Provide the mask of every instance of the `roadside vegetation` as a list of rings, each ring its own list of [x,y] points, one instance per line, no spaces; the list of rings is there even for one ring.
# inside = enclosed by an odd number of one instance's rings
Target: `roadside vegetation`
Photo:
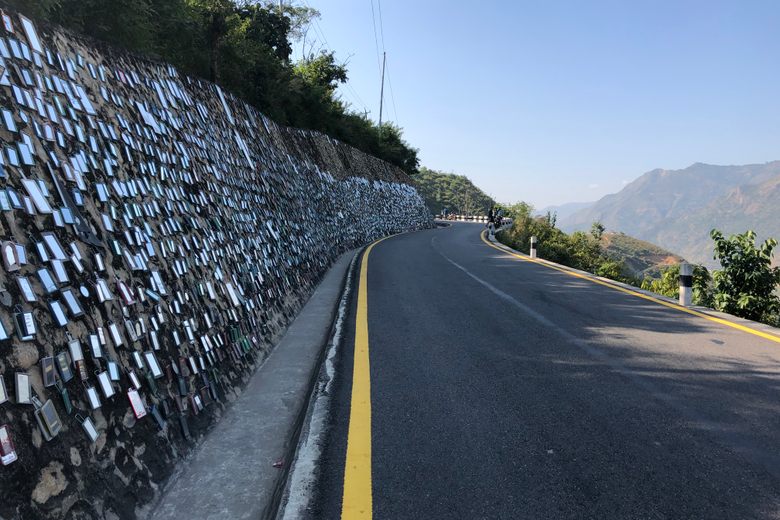
[[[514,220],[512,226],[498,234],[498,239],[507,245],[521,251],[527,252],[530,247],[530,238],[534,235],[537,239],[537,252],[540,257],[548,260],[615,280],[634,285],[638,285],[641,281],[626,273],[623,262],[611,258],[604,253],[600,245],[604,227],[599,223],[594,223],[589,233],[579,231],[571,234],[566,233],[556,227],[556,217],[554,213],[539,217],[533,217],[533,207],[527,203],[522,202],[509,206],[502,206],[506,215]]]
[[[773,238],[756,246],[756,234],[752,231],[726,237],[719,230],[712,230],[711,237],[714,242],[714,258],[719,261],[722,269],[711,272],[704,266],[693,265],[693,303],[745,318],[780,327],[780,267],[772,267],[773,254],[778,242]],[[498,233],[498,240],[515,249],[525,252],[529,251],[531,235],[537,237],[537,254],[542,258],[673,298],[679,298],[679,264],[663,267],[657,276],[646,275],[640,279],[627,272],[625,260],[612,257],[604,249],[602,239],[605,227],[598,222],[594,222],[589,233],[579,231],[568,234],[557,228],[555,213],[534,218],[532,205],[521,202],[510,206],[504,206],[505,213],[513,219],[512,226]]]
[[[401,129],[392,123],[383,123],[381,127],[369,119],[367,112],[357,112],[339,97],[336,88],[348,79],[347,63],[340,62],[309,29],[319,15],[315,9],[271,2],[238,0],[0,0],[0,6],[6,5],[38,20],[57,24],[77,32],[172,64],[185,74],[208,79],[231,91],[280,124],[322,132],[391,163],[411,174],[416,173],[419,163],[417,150],[404,141]],[[298,42],[302,51],[296,60],[293,56],[293,42]]]

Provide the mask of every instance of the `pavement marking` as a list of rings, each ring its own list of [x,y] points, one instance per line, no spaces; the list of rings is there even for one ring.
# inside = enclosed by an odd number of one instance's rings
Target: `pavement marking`
[[[374,246],[390,237],[385,237],[370,244],[363,254],[359,279],[356,318],[353,374],[344,481],[344,488],[341,518],[345,520],[359,519],[364,520],[372,520],[372,479],[371,400],[369,352],[368,319],[368,282],[367,277],[369,255]]]
[[[639,292],[622,287],[588,276],[553,265],[549,263],[511,252],[497,246],[486,239],[486,233],[484,230],[479,236],[485,244],[501,252],[524,261],[533,263],[561,272],[570,276],[582,279],[633,296],[652,302],[659,304],[668,308],[679,311],[708,320],[715,323],[729,327],[778,343],[780,343],[780,336],[765,332],[721,318],[713,316],[650,296]]]

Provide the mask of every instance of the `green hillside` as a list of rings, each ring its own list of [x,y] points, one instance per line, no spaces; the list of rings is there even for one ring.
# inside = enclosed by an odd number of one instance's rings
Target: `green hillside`
[[[604,252],[608,257],[623,263],[624,270],[633,277],[641,279],[647,276],[658,277],[662,268],[682,262],[683,258],[668,251],[656,245],[630,236],[623,233],[606,233],[602,236],[601,245]]]
[[[424,198],[428,207],[433,214],[441,214],[444,208],[451,214],[477,214],[486,215],[491,206],[495,205],[495,201],[476,186],[465,176],[441,172],[422,167],[418,174],[414,175],[413,179],[418,190]]]

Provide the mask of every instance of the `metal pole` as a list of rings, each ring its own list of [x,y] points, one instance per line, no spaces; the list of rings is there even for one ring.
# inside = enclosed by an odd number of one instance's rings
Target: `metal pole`
[[[385,72],[386,52],[383,52],[382,73],[381,79],[380,98],[379,124],[380,135],[381,133],[382,125],[383,103],[383,98],[384,78]]]

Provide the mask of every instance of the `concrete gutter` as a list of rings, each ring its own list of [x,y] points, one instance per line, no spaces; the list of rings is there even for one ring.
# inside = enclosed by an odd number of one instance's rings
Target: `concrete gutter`
[[[651,298],[673,304],[679,306],[679,302],[672,298],[607,278],[596,275],[592,273],[580,270],[536,257],[533,261],[543,264],[547,264],[556,268],[574,273],[618,287],[642,294]],[[685,308],[692,309],[712,317],[718,318],[772,335],[780,336],[780,329],[763,323],[742,318],[722,312],[706,307],[693,305]],[[486,238],[496,246],[508,252],[522,256],[531,259],[529,255],[514,249],[502,243],[495,238],[486,233]]]
[[[262,519],[275,517],[284,486],[290,462],[293,458],[299,435],[326,346],[331,336],[333,324],[350,264],[358,249],[342,255],[333,265],[269,357],[253,376],[241,395],[178,473],[178,478],[170,484],[154,511],[147,517],[152,520],[196,519]]]

